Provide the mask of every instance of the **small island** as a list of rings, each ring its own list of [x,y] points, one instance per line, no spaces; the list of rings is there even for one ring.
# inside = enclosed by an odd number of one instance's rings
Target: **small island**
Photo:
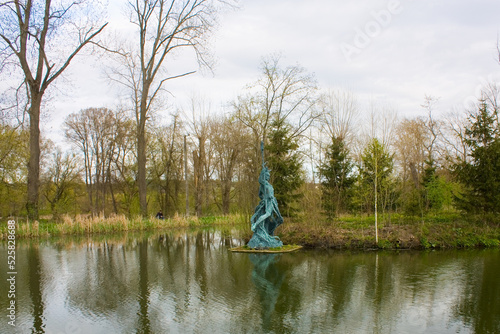
[[[251,248],[247,245],[243,245],[245,246],[236,247],[228,249],[232,252],[241,253],[287,253],[296,251],[302,248],[302,246],[298,245],[284,245],[280,247],[279,247],[264,249]]]

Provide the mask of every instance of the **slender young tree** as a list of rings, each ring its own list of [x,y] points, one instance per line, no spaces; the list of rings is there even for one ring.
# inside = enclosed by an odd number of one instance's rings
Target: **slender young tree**
[[[38,219],[38,208],[40,181],[40,115],[43,96],[51,85],[68,67],[77,54],[88,44],[95,41],[97,35],[102,32],[107,24],[99,25],[95,23],[94,17],[88,16],[92,1],[58,1],[54,3],[50,0],[16,0],[14,1],[5,1],[0,4],[0,43],[2,62],[6,60],[12,61],[16,69],[20,68],[22,72],[22,81],[27,93],[27,109],[30,124],[29,131],[30,137],[29,142],[30,154],[28,164],[27,191],[27,212],[30,219]]]
[[[365,197],[365,204],[374,208],[375,218],[375,222],[376,242],[378,242],[378,222],[377,218],[378,208],[386,208],[388,198],[387,194],[390,189],[390,179],[393,169],[393,156],[388,152],[386,148],[377,138],[373,138],[364,150],[362,157],[362,163],[360,167],[360,181],[361,190],[360,195]]]

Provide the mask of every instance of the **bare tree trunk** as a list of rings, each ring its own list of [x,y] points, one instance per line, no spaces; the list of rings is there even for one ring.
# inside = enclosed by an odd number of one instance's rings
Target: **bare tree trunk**
[[[198,152],[194,151],[193,154],[194,170],[195,192],[195,211],[197,216],[201,216],[202,214],[203,200],[205,192],[204,167],[205,162],[204,155],[205,148],[204,144],[204,139],[199,138],[199,143]]]
[[[111,196],[113,207],[113,212],[116,214],[118,214],[118,209],[116,199],[114,193],[112,176],[111,169],[111,160],[109,160],[107,164],[107,181],[109,188]]]
[[[225,215],[229,214],[230,204],[230,199],[231,181],[229,180],[223,180],[221,185],[222,189],[221,188],[222,206],[222,210],[224,215]]]
[[[32,99],[29,112],[30,124],[30,133],[29,148],[30,152],[28,164],[27,193],[27,202],[26,207],[29,219],[38,219],[38,207],[40,176],[40,130],[39,126],[40,116],[40,109],[42,94],[32,91],[31,94]]]
[[[375,153],[375,162],[374,164],[375,168],[375,172],[374,193],[374,205],[375,225],[375,241],[378,246],[378,160],[376,156],[376,151]]]
[[[86,185],[89,202],[89,204],[92,216],[94,216],[96,212],[95,213],[95,208],[93,202],[93,192],[92,171],[90,153],[87,147],[87,149],[84,149],[85,168],[86,178]]]
[[[147,217],[148,210],[147,209],[147,192],[146,169],[146,163],[147,159],[146,152],[146,126],[147,102],[149,91],[149,86],[145,80],[143,86],[139,114],[137,118],[138,123],[137,136],[137,152],[138,172],[137,179],[139,194],[140,209],[142,217]]]
[[[146,170],[146,142],[144,124],[142,124],[142,130],[140,127],[138,130],[137,146],[138,176],[137,182],[138,184],[139,196],[140,208],[142,217],[147,217],[147,193]]]

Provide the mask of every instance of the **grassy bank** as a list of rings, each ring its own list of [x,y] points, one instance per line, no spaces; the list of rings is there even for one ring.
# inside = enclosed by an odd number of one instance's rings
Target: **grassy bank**
[[[500,247],[500,219],[496,217],[482,217],[464,216],[458,213],[449,213],[421,218],[396,215],[381,217],[379,223],[379,242],[375,243],[374,216],[348,216],[332,221],[326,221],[322,218],[306,218],[286,219],[284,224],[278,227],[276,233],[285,244],[294,244],[312,248],[357,249],[414,249]],[[226,226],[247,224],[248,230],[242,238],[249,240],[252,234],[249,229],[249,216],[236,214],[227,216],[193,217],[176,216],[165,220],[134,218],[130,219],[120,215],[106,218],[79,216],[74,217],[64,216],[57,223],[44,220],[32,223],[17,221],[16,237],[20,238],[41,237],[69,235],[84,235],[110,233],[125,231],[141,231],[171,228],[198,228],[210,226]],[[0,239],[6,239],[8,234],[6,221],[0,224]]]
[[[311,222],[310,220],[306,223],[300,220],[292,221],[279,227],[277,233],[283,242],[289,244],[297,244],[313,248],[358,249],[370,249],[374,248],[391,249],[431,249],[500,247],[500,222],[497,218],[467,217],[457,213],[420,218],[392,215],[390,219],[386,217],[379,223],[378,236],[378,245],[375,241],[374,216],[346,217],[329,222],[323,221]]]
[[[103,218],[105,217],[94,217],[78,215],[76,217],[64,216],[57,222],[43,220],[32,222],[28,222],[20,220],[16,220],[16,238],[44,237],[68,235],[86,235],[104,233],[110,233],[126,231],[142,231],[169,228],[205,227],[209,226],[228,225],[236,225],[248,221],[247,217],[242,215],[232,215],[216,217],[214,216],[199,218],[195,216],[190,217],[178,216],[162,220],[154,218],[144,219],[137,217],[130,219],[123,215],[119,215]],[[6,240],[8,234],[6,222],[0,225],[0,240]]]

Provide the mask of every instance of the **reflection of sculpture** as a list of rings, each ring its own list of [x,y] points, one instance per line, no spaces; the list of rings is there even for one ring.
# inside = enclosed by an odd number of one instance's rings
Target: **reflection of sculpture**
[[[262,325],[265,332],[270,332],[272,324],[271,318],[278,300],[283,282],[285,278],[285,273],[279,270],[275,262],[279,259],[279,255],[273,254],[249,254],[249,257],[254,266],[252,273],[252,280],[259,292],[262,309]]]
[[[260,249],[267,248],[282,247],[283,243],[274,234],[275,229],[283,222],[283,218],[280,213],[276,199],[274,196],[274,190],[272,186],[269,182],[270,176],[270,172],[264,160],[264,155],[263,157],[262,170],[259,177],[259,182],[260,186],[259,191],[259,198],[261,199],[251,219],[251,228],[253,235],[248,244],[248,247]],[[261,142],[261,146],[262,156],[264,147],[263,142]]]

